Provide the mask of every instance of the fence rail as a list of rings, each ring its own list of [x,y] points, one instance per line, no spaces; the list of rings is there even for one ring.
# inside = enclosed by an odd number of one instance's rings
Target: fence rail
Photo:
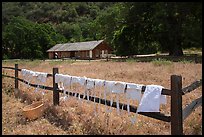
[[[196,89],[202,85],[202,79],[199,80],[194,82],[190,85],[182,89],[183,94],[182,92],[183,96],[184,95],[191,92],[192,91]]]
[[[202,105],[202,96],[199,98],[193,101],[187,106],[182,110],[182,96],[196,89],[201,86],[202,86],[202,79],[199,80],[194,82],[188,86],[182,89],[182,77],[177,75],[171,75],[171,89],[163,89],[162,92],[163,95],[169,95],[171,98],[171,115],[167,115],[159,112],[138,112],[138,114],[153,118],[159,120],[166,122],[170,122],[171,124],[171,134],[174,135],[182,135],[183,133],[183,121],[198,107]],[[58,73],[58,68],[53,68],[53,74],[48,74],[47,77],[52,77],[53,79],[53,87],[50,87],[42,85],[38,85],[30,83],[22,79],[18,78],[18,71],[22,70],[18,68],[18,64],[15,64],[15,68],[9,67],[3,67],[1,68],[15,70],[15,77],[2,74],[3,77],[6,77],[15,79],[15,89],[18,89],[18,81],[20,81],[33,87],[38,87],[45,90],[49,90],[53,91],[53,104],[55,105],[59,105],[59,93],[64,93],[64,91],[63,90],[59,90],[56,83],[55,82],[55,74]],[[68,91],[70,92],[66,92],[66,94],[82,99],[91,101],[95,103],[99,103],[105,105],[115,108],[117,108],[116,102],[113,102],[111,106],[111,101],[109,100],[102,99],[97,97],[87,96],[84,97],[84,95],[74,92]],[[123,103],[119,103],[119,109],[123,110],[128,111],[127,107],[128,105]],[[135,106],[129,105],[130,111],[131,112],[136,113],[137,107]],[[142,88],[142,93],[144,92],[146,87],[144,85]]]
[[[159,112],[150,112],[152,113],[144,112],[138,112],[138,114],[139,114],[153,118],[164,121],[165,122],[170,122],[170,116]],[[116,104],[117,103],[113,101],[113,102],[111,106],[111,101],[109,100],[107,100],[96,97],[89,96],[89,101],[90,101],[94,102],[94,98],[95,98],[95,103],[98,103],[112,107],[117,108]],[[26,81],[22,79],[18,78],[18,80],[33,87],[38,87],[45,90],[49,90],[53,91],[53,87],[43,86],[45,85],[38,85],[30,83],[29,83]],[[84,96],[78,93],[69,91],[70,92],[66,92],[67,95],[76,97],[78,98],[79,96],[79,94],[81,99],[88,100],[88,98],[86,95],[84,98]],[[121,103],[119,103],[119,108],[126,111],[128,110],[127,108],[127,104]],[[130,105],[129,106],[130,112],[131,112],[135,113],[137,109],[137,107]],[[15,77],[5,75],[1,75],[5,77],[14,78],[15,80]],[[62,90],[57,89],[58,92],[63,93],[65,92]]]

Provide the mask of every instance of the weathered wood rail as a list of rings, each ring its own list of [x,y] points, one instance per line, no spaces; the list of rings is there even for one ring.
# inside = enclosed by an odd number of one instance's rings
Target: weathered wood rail
[[[182,135],[183,133],[183,121],[198,107],[202,105],[202,97],[198,98],[193,101],[183,109],[182,108],[182,96],[186,94],[191,92],[201,86],[202,86],[202,79],[199,80],[194,82],[190,85],[182,89],[182,77],[177,75],[171,75],[171,89],[163,89],[162,91],[162,95],[166,95],[171,97],[171,105],[170,114],[172,115],[168,115],[158,112],[139,112],[138,114],[153,118],[159,120],[166,122],[170,122],[171,124],[171,134],[174,135]],[[38,85],[30,83],[22,79],[18,78],[18,71],[22,70],[18,68],[18,64],[15,64],[15,68],[9,67],[3,67],[1,68],[15,70],[15,77],[2,74],[2,77],[6,77],[15,79],[15,89],[18,89],[18,81],[20,81],[33,87],[38,87],[45,90],[49,90],[53,91],[53,105],[59,105],[59,93],[63,93],[63,90],[59,90],[57,85],[55,82],[55,74],[59,72],[58,68],[53,68],[53,74],[49,74],[46,76],[53,79],[53,87],[50,87],[42,85]],[[105,105],[115,108],[117,108],[116,102],[115,102],[111,105],[110,100],[107,100],[96,97],[89,96],[89,101],[102,104]],[[79,96],[81,99],[88,100],[88,96],[86,94],[85,98],[84,95],[78,93],[72,92],[65,92],[71,96],[78,98]],[[128,111],[127,106],[127,104],[121,103],[119,103],[119,108],[125,111]],[[135,106],[129,105],[130,109],[130,112],[136,113],[137,107]],[[144,85],[142,88],[142,94],[145,90],[145,86]],[[95,97],[95,102],[94,100]]]

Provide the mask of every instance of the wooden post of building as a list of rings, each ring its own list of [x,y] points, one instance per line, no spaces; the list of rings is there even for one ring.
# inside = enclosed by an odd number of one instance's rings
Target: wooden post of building
[[[15,89],[18,89],[18,64],[15,64]]]
[[[55,74],[58,73],[58,68],[53,68],[53,104],[55,105],[59,105],[59,92],[58,89],[57,91],[58,87],[57,83],[55,83]]]
[[[177,75],[171,75],[171,92],[172,90],[171,95],[171,135],[182,135],[183,133],[183,127],[182,110],[182,77]]]

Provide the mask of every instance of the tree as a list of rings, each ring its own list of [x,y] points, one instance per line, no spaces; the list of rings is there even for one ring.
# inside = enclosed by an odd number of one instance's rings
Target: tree
[[[47,50],[52,46],[59,42],[64,42],[67,40],[61,35],[56,33],[52,26],[48,24],[42,24],[34,23],[22,17],[13,17],[8,25],[5,26],[5,31],[3,31],[2,43],[3,45],[3,51],[4,55],[2,56],[7,56],[11,58],[43,58],[47,56],[46,50]]]
[[[189,38],[189,35],[193,36],[192,37],[189,39],[192,43],[193,45],[193,41],[196,43],[200,43],[202,41],[201,39],[202,33],[198,30],[200,29],[201,31],[201,23],[199,20],[202,16],[200,12],[201,12],[202,6],[200,3],[185,3],[169,2],[161,3],[161,2],[155,4],[155,12],[153,16],[153,24],[155,25],[154,29],[154,33],[156,40],[160,43],[163,50],[165,50],[169,51],[169,55],[179,56],[183,55],[183,48],[187,47],[187,43],[188,43],[186,38]],[[192,39],[196,37],[200,39],[198,39],[198,42],[195,42],[195,40]],[[194,21],[194,25],[197,24],[197,26],[195,26],[189,25]],[[191,30],[191,33],[187,33],[189,29]],[[196,34],[195,35],[196,30],[198,33]],[[190,35],[195,34],[194,36]],[[191,20],[188,19],[191,18]]]
[[[202,41],[201,37],[202,35],[201,31],[202,25],[202,11],[201,13],[202,5],[199,3],[192,3],[160,2],[156,3],[146,2],[136,2],[132,3],[124,3],[125,10],[127,11],[125,15],[125,22],[122,24],[128,27],[126,28],[131,28],[129,33],[122,33],[119,35],[129,35],[127,36],[122,36],[131,39],[131,46],[136,47],[135,54],[145,53],[152,52],[156,52],[159,48],[163,51],[168,51],[170,55],[179,56],[183,56],[183,48],[187,47],[196,46],[201,46]],[[119,45],[114,47],[117,48],[123,47],[123,42],[119,39],[113,40]],[[193,26],[192,24],[197,24],[197,26]],[[117,43],[116,40],[119,40]],[[156,47],[153,45],[157,45]],[[187,33],[190,32],[190,34]],[[194,34],[194,36],[191,35]]]

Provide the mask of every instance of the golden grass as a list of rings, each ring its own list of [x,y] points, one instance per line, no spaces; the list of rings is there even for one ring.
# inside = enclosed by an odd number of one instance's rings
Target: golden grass
[[[32,121],[27,121],[22,115],[22,108],[28,104],[31,104],[33,101],[42,99],[42,94],[34,94],[32,86],[29,90],[25,85],[20,82],[21,98],[19,99],[15,99],[11,89],[14,85],[14,80],[9,78],[2,78],[2,115],[2,130],[3,134],[125,134],[123,135],[132,134],[142,135],[155,134],[170,134],[170,123],[163,122],[158,120],[140,115],[138,115],[138,119],[136,124],[132,125],[129,119],[126,111],[121,111],[121,115],[117,115],[116,109],[113,108],[111,113],[106,114],[104,105],[95,104],[102,109],[98,111],[98,116],[94,116],[94,103],[83,101],[80,103],[75,97],[70,97],[67,101],[63,102],[61,101],[59,106],[55,107],[52,106],[52,91],[45,91],[45,95],[43,98],[47,107],[46,112],[42,118]],[[78,76],[83,76],[102,79],[137,83],[140,84],[152,84],[161,85],[166,88],[170,89],[170,75],[182,75],[183,87],[187,86],[196,80],[201,78],[202,74],[202,64],[186,63],[173,63],[166,65],[155,65],[154,63],[130,62],[107,62],[85,61],[81,62],[61,61],[57,62],[41,61],[27,62],[29,61],[21,61],[9,62],[2,62],[2,66],[8,66],[13,67],[15,63],[19,63],[19,68],[31,69],[29,70],[52,73],[52,67],[58,67],[60,73]],[[184,122],[184,134],[202,134],[202,107],[198,107]],[[183,96],[183,108],[192,101],[202,95],[202,86],[191,93]],[[160,110],[166,114],[170,114],[170,98],[167,96],[167,105],[162,106]],[[83,89],[81,87],[73,86],[72,91],[83,93]],[[3,69],[2,73],[14,76],[14,71]],[[52,78],[49,78],[47,82],[43,85],[52,86]],[[120,102],[127,103],[124,97],[120,97]],[[131,102],[134,106],[138,102]],[[100,91],[101,90],[96,90],[98,96]],[[18,77],[21,77],[20,72]]]

